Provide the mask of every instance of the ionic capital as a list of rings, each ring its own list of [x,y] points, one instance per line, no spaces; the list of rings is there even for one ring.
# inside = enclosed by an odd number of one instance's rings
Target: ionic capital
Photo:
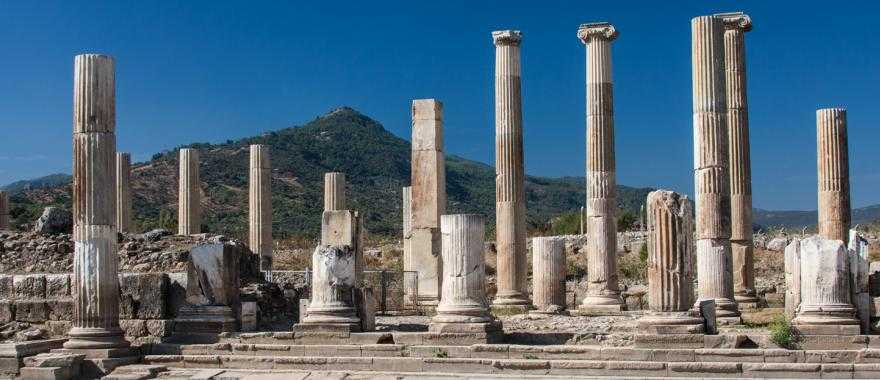
[[[520,45],[522,38],[522,32],[515,30],[503,30],[499,31],[493,31],[492,35],[495,46],[505,45],[509,45],[516,46]]]
[[[722,19],[726,30],[740,30],[743,32],[749,32],[752,28],[752,22],[750,16],[741,12],[730,12],[728,13],[723,13],[715,14],[714,16]]]
[[[607,22],[598,22],[594,23],[589,23],[581,24],[579,28],[578,27],[577,37],[585,44],[589,43],[593,38],[601,38],[610,41],[612,41],[618,37],[618,33],[614,26]]]

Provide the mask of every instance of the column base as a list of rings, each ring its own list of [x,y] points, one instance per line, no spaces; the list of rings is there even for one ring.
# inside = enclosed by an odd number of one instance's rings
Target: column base
[[[331,307],[316,310],[313,308],[308,308],[308,314],[301,322],[294,325],[293,332],[327,332],[342,333],[361,332],[361,321],[357,316],[353,308],[343,307]]]
[[[556,315],[564,315],[568,314],[565,306],[561,305],[549,305],[543,306],[533,305],[533,310],[528,311],[529,314]]]
[[[238,330],[238,323],[231,307],[227,306],[184,306],[178,311],[178,316],[174,321],[174,335],[203,334],[218,334],[224,332],[232,332]]]
[[[68,332],[69,340],[62,346],[67,349],[127,349],[131,344],[125,340],[124,333],[119,327],[109,328],[100,328],[74,327]]]
[[[722,298],[714,298],[715,303],[716,307],[716,316],[719,320],[726,319],[737,319],[741,320],[741,313],[739,309],[736,301],[732,299]]]
[[[743,311],[754,311],[760,308],[760,299],[754,295],[753,291],[752,294],[735,294],[734,298],[737,304],[738,309],[742,312]]]
[[[505,316],[523,314],[530,313],[534,309],[533,305],[500,305],[494,304],[490,306],[491,313],[496,316]]]
[[[140,362],[141,358],[139,351],[129,347],[123,348],[103,348],[99,349],[83,348],[65,348],[52,350],[53,353],[73,354],[86,355],[81,365],[80,374],[82,378],[101,378],[110,374],[115,368]]]
[[[703,318],[693,316],[691,312],[687,311],[681,312],[653,312],[646,315],[638,320],[638,326],[641,333],[662,335],[663,334],[703,334],[705,331]]]
[[[859,335],[861,331],[859,320],[854,317],[855,313],[854,308],[850,305],[844,304],[822,305],[802,305],[800,307],[800,311],[792,321],[792,325],[803,335]]]
[[[576,315],[583,316],[605,316],[622,315],[625,310],[626,312],[626,305],[618,294],[611,294],[607,295],[590,295],[586,296],[576,311]]]

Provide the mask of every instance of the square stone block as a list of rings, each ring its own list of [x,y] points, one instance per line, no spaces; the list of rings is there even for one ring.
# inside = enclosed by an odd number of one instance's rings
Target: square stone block
[[[45,276],[46,286],[46,298],[52,299],[69,298],[71,297],[71,274],[49,274]]]
[[[13,303],[12,301],[5,300],[0,302],[0,324],[7,323],[15,320],[15,315]]]
[[[45,301],[15,301],[15,319],[20,322],[43,323],[48,319],[48,309]]]
[[[70,298],[61,300],[53,299],[46,301],[48,312],[48,319],[55,321],[68,321],[72,319],[73,315],[73,302]]]
[[[13,283],[15,298],[21,300],[46,299],[46,282],[45,275],[38,275],[17,275],[13,277]]]
[[[0,275],[0,299],[4,299],[9,300],[13,299],[15,294],[14,290],[13,281],[14,276],[10,275]]]
[[[119,275],[120,293],[119,301],[120,309],[120,318],[127,319],[159,319],[166,318],[166,304],[165,300],[168,287],[168,278],[162,273],[124,273]]]

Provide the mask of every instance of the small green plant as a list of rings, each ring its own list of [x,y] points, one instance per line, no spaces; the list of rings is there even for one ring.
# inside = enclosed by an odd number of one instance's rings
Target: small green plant
[[[647,243],[643,243],[640,248],[639,253],[639,257],[641,261],[642,262],[647,264],[649,252],[648,254],[648,248]]]
[[[433,353],[435,358],[448,358],[448,352],[442,349],[436,348]]]
[[[781,347],[789,349],[795,349],[797,344],[798,338],[797,334],[790,322],[785,315],[779,315],[771,321],[768,327],[770,331],[770,337],[771,341]]]
[[[523,353],[523,358],[526,359],[538,359],[538,357],[536,355],[528,353],[524,354]]]

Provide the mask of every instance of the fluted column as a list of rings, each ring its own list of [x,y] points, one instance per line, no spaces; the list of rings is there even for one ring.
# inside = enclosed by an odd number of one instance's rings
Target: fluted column
[[[693,271],[694,267],[693,236],[694,231],[693,212],[690,200],[686,196],[670,191],[658,190],[650,193],[647,198],[648,260],[648,300],[650,312],[639,321],[640,326],[657,333],[698,333],[703,331],[702,321],[688,312],[693,303]]]
[[[533,291],[532,298],[537,311],[555,313],[563,311],[566,307],[565,292],[567,270],[563,239],[558,237],[534,237],[532,241],[532,273]]]
[[[752,29],[751,18],[741,12],[717,14],[722,19],[725,27],[724,40],[726,83],[727,120],[729,134],[728,139],[731,204],[731,246],[733,262],[734,288],[734,295],[740,309],[752,309],[758,307],[754,281],[754,247],[752,235],[752,199],[749,130],[745,50],[744,34]]]
[[[249,241],[250,249],[260,257],[260,270],[271,272],[273,260],[272,219],[271,170],[270,150],[268,146],[255,144],[250,146],[249,168],[250,172],[249,181]]]
[[[794,318],[796,314],[801,301],[801,272],[800,249],[800,240],[795,240],[785,247],[784,256],[784,272],[785,286],[784,313],[788,319]]]
[[[131,232],[132,208],[130,174],[131,162],[129,153],[117,152],[116,155],[116,223],[118,232]]]
[[[445,161],[443,149],[443,104],[435,99],[419,99],[412,102],[411,218],[410,248],[411,260],[403,262],[405,269],[418,272],[418,295],[420,303],[434,305],[439,301],[442,278],[442,268],[440,232],[440,216],[446,213],[446,202]]]
[[[847,241],[851,220],[848,154],[847,121],[846,110],[841,108],[818,109],[816,113],[817,123],[818,207],[818,224],[819,234],[828,239]]]
[[[10,208],[8,194],[6,191],[0,190],[0,230],[5,230],[10,229]]]
[[[412,188],[408,186],[402,188],[402,229],[404,274],[405,305],[418,305],[418,284],[419,278],[416,270],[414,269],[415,265],[414,257],[412,251]]]
[[[850,286],[851,280],[847,248],[843,241],[815,235],[799,241],[801,300],[796,317],[792,322],[801,334],[824,335],[856,335],[860,333],[859,321],[855,318],[856,312],[851,301]]]
[[[613,93],[611,69],[611,43],[619,34],[611,24],[602,22],[580,25],[576,36],[586,45],[586,121],[587,125],[586,196],[586,231],[588,235],[587,254],[587,293],[579,309],[582,313],[595,314],[621,311],[626,307],[620,296],[617,273],[616,220],[616,185],[615,172]]]
[[[74,257],[73,280],[74,298],[72,328],[69,332],[70,339],[63,345],[67,348],[80,349],[119,348],[128,346],[118,322],[119,294],[117,274],[117,247],[115,181],[115,73],[113,57],[102,55],[86,54],[76,56],[74,74],[73,141],[73,221]]]
[[[492,306],[503,307],[525,308],[531,305],[526,290],[526,227],[525,222],[526,210],[524,189],[523,144],[521,90],[520,49],[522,35],[519,31],[506,30],[492,32],[496,50],[495,73],[496,173],[496,233],[497,255],[497,292]]]
[[[201,233],[200,179],[199,170],[199,154],[198,150],[191,148],[181,148],[179,154],[179,188],[178,235],[191,235]]]
[[[344,173],[334,172],[325,173],[324,182],[324,211],[329,211],[344,210],[346,201],[345,196],[346,179]]]
[[[714,299],[717,307],[717,316],[732,323],[738,320],[739,314],[733,292],[733,267],[731,250],[730,201],[728,158],[727,110],[724,59],[724,28],[722,19],[714,16],[703,16],[692,19],[692,62],[695,184],[696,204],[697,273],[700,299]]]

